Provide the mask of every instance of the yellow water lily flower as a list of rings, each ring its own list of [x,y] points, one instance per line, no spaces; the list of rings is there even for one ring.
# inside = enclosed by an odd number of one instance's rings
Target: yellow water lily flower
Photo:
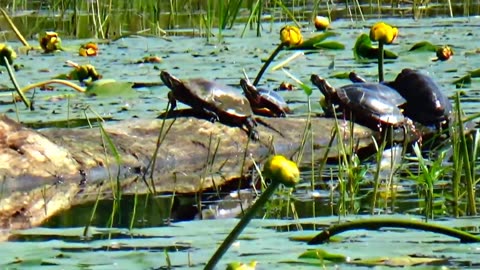
[[[329,19],[325,17],[321,16],[316,16],[314,20],[314,22],[315,28],[319,31],[323,31],[327,29],[330,23]]]
[[[378,22],[371,27],[370,32],[370,38],[372,41],[376,41],[381,42],[385,44],[390,44],[394,41],[398,34],[398,29],[387,24],[383,22]]]
[[[67,65],[71,66],[74,68],[67,76],[68,79],[73,80],[78,80],[81,82],[90,78],[93,82],[102,78],[102,75],[96,71],[96,68],[92,65],[90,64],[80,65],[76,63],[71,61],[66,61]]]
[[[11,65],[16,58],[17,56],[16,52],[9,46],[4,43],[0,43],[0,65],[5,66],[6,63],[4,59],[5,57],[10,65]]]
[[[280,39],[283,45],[288,46],[294,46],[299,45],[303,43],[303,38],[301,32],[299,28],[294,26],[284,26],[280,31]]]
[[[263,173],[265,177],[273,180],[278,181],[288,187],[292,187],[299,182],[300,178],[300,173],[297,164],[281,155],[274,155],[269,158],[265,163],[263,169]]]
[[[79,55],[82,56],[96,56],[98,53],[98,49],[99,51],[97,44],[92,42],[88,42],[88,43],[81,45],[80,49],[79,50]]]
[[[61,40],[59,36],[58,37],[58,33],[50,31],[46,31],[43,35],[39,37],[39,42],[41,47],[44,51],[46,53],[54,52],[54,51],[62,49],[61,44]]]

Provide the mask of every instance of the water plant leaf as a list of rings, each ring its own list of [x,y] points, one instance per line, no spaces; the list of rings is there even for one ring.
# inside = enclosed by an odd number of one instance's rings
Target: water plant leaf
[[[314,50],[316,49],[323,48],[318,46],[318,44],[322,43],[324,40],[330,37],[338,35],[337,33],[328,31],[330,32],[325,32],[314,36],[297,45],[288,47],[289,50]],[[339,44],[344,45],[342,44],[337,42],[336,46],[330,45],[335,48],[333,49],[338,49],[339,45]],[[328,49],[328,45],[326,45],[325,49]]]
[[[330,78],[343,79],[349,79],[349,76],[350,72],[336,72],[338,73],[334,73],[329,76]]]
[[[306,251],[299,256],[300,259],[318,259],[321,261],[326,260],[334,262],[344,262],[348,261],[348,257],[342,254],[340,254],[330,253],[325,250],[321,249],[314,249]]]
[[[469,72],[465,75],[453,81],[452,80],[452,84],[455,84],[457,88],[461,88],[465,85],[470,85],[471,83],[471,79],[480,77],[480,69],[474,69],[476,70],[467,71]]]
[[[400,257],[384,257],[365,259],[361,259],[355,260],[351,262],[353,264],[369,266],[378,266],[382,265],[391,266],[397,266],[401,267],[418,265],[423,264],[436,263],[440,263],[448,261],[444,258],[424,257],[398,256]]]
[[[410,51],[423,51],[436,52],[438,46],[434,45],[431,43],[427,41],[422,41],[413,45],[409,50]]]
[[[132,88],[133,83],[127,82],[119,82],[112,79],[102,79],[94,82],[88,85],[86,90],[86,94],[90,96],[103,96],[107,97],[114,96],[123,96],[121,97],[130,96],[134,96],[138,93]]]
[[[345,45],[339,42],[335,41],[324,41],[326,42],[317,43],[313,46],[316,48],[328,49],[335,50],[341,50],[345,49]]]
[[[379,50],[378,48],[373,46],[371,41],[368,35],[364,33],[359,36],[356,41],[353,50],[355,60],[372,59],[377,59],[378,57]],[[384,50],[384,58],[387,59],[397,59],[398,55],[397,54],[393,52],[388,50]]]
[[[251,261],[251,262],[247,264],[239,262],[233,262],[228,264],[226,269],[229,270],[254,270],[256,266],[257,262],[255,261]]]

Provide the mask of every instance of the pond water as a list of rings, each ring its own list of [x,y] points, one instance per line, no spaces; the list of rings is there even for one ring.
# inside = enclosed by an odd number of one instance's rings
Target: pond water
[[[4,252],[1,267],[31,267],[45,265],[50,269],[73,268],[102,269],[131,269],[135,267],[161,269],[167,269],[167,258],[178,269],[190,266],[199,270],[212,253],[216,245],[235,224],[233,219],[173,223],[169,221],[191,220],[198,216],[195,200],[189,197],[167,195],[155,198],[128,196],[122,199],[122,212],[113,225],[117,228],[129,228],[133,215],[133,204],[139,205],[133,223],[134,229],[104,229],[111,212],[111,201],[101,201],[95,217],[87,240],[82,237],[82,228],[89,219],[93,205],[81,206],[53,218],[42,228],[18,232],[15,242],[0,244]],[[126,82],[158,83],[160,70],[167,70],[179,78],[202,77],[237,86],[243,70],[253,79],[263,62],[279,43],[278,33],[283,23],[265,23],[261,38],[252,30],[247,30],[245,37],[239,38],[244,25],[237,25],[207,42],[205,38],[194,38],[173,33],[168,39],[140,36],[131,36],[100,45],[99,56],[91,58],[78,57],[77,47],[89,40],[63,40],[65,51],[49,55],[33,52],[27,55],[20,54],[15,63],[25,66],[15,74],[21,86],[45,80],[68,72],[72,69],[64,64],[68,59],[81,64],[92,63],[104,77]],[[399,59],[385,63],[386,80],[392,80],[404,67],[419,69],[433,77],[450,97],[458,90],[452,81],[480,67],[479,31],[480,17],[424,19],[416,21],[409,19],[390,19],[385,21],[399,28],[400,33],[395,43],[386,48],[399,54]],[[295,208],[300,220],[259,220],[247,229],[243,239],[222,262],[259,260],[259,269],[268,269],[274,264],[289,261],[298,262],[282,264],[282,269],[317,268],[297,260],[298,255],[310,247],[302,243],[289,241],[288,237],[304,233],[299,228],[320,228],[338,220],[338,196],[334,182],[326,185],[326,189],[310,189],[311,168],[303,168],[301,187],[292,195],[296,200]],[[138,88],[133,96],[88,97],[63,86],[56,86],[54,91],[35,91],[35,111],[28,111],[19,103],[15,105],[10,103],[12,97],[10,92],[2,93],[0,111],[28,125],[39,127],[54,126],[56,121],[100,116],[111,121],[135,118],[155,118],[167,107],[167,88],[163,86]],[[355,232],[347,235],[347,240],[330,244],[323,248],[353,257],[369,258],[383,256],[415,255],[450,259],[442,264],[460,268],[479,267],[479,244],[460,244],[442,236],[400,230],[380,233]],[[310,85],[309,78],[313,72],[327,78],[334,87],[348,84],[347,80],[334,78],[334,74],[355,71],[369,80],[376,81],[377,66],[375,61],[357,62],[353,60],[353,44],[359,34],[368,32],[374,21],[356,22],[349,20],[333,21],[332,27],[339,35],[329,39],[344,43],[347,49],[338,51],[321,50],[306,52],[284,68],[301,81]],[[421,213],[419,208],[423,199],[418,197],[415,182],[405,173],[399,175],[395,182],[400,187],[395,200],[387,199],[379,203],[376,213],[402,213],[404,217]],[[456,54],[450,61],[433,62],[434,52],[408,52],[414,43],[426,40],[434,44],[451,46]],[[473,79],[472,84],[464,86],[461,101],[463,110],[470,115],[478,112],[480,80]],[[303,117],[308,113],[307,96],[302,90],[280,92],[294,111],[293,117]],[[259,84],[269,88],[276,88],[284,81],[297,85],[281,70],[268,70]],[[271,218],[293,216],[284,212],[289,206],[285,194],[280,194],[272,202],[266,215]],[[354,211],[345,211],[350,214],[369,214],[371,190],[367,185],[354,203]],[[443,223],[478,232],[478,219],[446,219]],[[437,205],[448,205],[443,191],[450,188],[446,180],[436,186]],[[338,166],[333,164],[321,172],[313,172],[316,178],[330,179],[336,175]],[[149,55],[160,56],[164,61],[154,64],[136,64],[137,60]],[[313,113],[322,113],[318,103],[321,93],[315,89],[311,97]],[[204,194],[205,208],[215,208],[218,204],[209,201],[214,195]],[[272,66],[289,57],[295,52],[283,51]],[[317,34],[307,22],[303,31],[305,37]],[[5,72],[0,77],[4,88],[12,87]],[[364,167],[369,175],[377,165],[368,162]],[[360,269],[364,266],[345,264],[341,268]],[[9,42],[14,47],[21,47],[18,42]],[[334,268],[335,264],[327,263],[326,268]],[[438,207],[439,216],[446,212]],[[385,190],[382,196],[389,197]],[[410,169],[415,172],[415,164]]]

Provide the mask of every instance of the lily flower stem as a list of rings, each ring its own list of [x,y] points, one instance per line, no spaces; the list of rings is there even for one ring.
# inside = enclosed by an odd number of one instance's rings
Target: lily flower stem
[[[311,239],[308,243],[310,245],[323,243],[330,239],[333,236],[347,231],[364,229],[365,230],[378,230],[381,228],[389,227],[420,230],[437,233],[453,237],[459,239],[461,243],[476,243],[480,242],[480,237],[467,232],[441,225],[420,221],[400,219],[384,218],[371,218],[369,219],[364,219],[354,220],[347,223],[335,224],[326,229]]]
[[[237,238],[254,216],[258,210],[262,208],[273,194],[279,185],[281,181],[273,181],[264,191],[261,195],[251,207],[246,211],[244,215],[240,220],[235,227],[225,239],[210,259],[206,265],[204,269],[209,270],[213,269],[218,262],[231,245]]]
[[[3,61],[5,62],[5,66],[6,68],[12,83],[13,84],[16,91],[28,109],[33,110],[32,104],[31,103],[21,90],[17,82],[12,69],[8,60],[7,57],[3,56]]]
[[[263,74],[267,68],[274,59],[279,52],[284,48],[285,44],[283,43],[282,43],[278,45],[278,46],[275,50],[270,56],[264,64],[259,72],[256,77],[253,83],[254,86],[257,86]]]
[[[378,60],[378,73],[379,81],[380,83],[384,81],[384,74],[383,70],[384,60],[384,43],[381,41],[379,41],[379,45]]]

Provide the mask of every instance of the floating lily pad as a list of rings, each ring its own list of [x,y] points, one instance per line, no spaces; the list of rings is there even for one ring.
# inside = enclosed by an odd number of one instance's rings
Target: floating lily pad
[[[302,43],[298,45],[287,48],[290,50],[309,50],[324,49],[328,49],[341,50],[345,48],[345,47],[346,46],[339,42],[333,41],[323,41],[332,36],[337,36],[338,34],[334,32],[324,32],[324,33],[317,35],[314,36],[306,40]]]
[[[354,56],[355,60],[372,59],[378,59],[379,48],[373,46],[371,41],[368,35],[364,33],[360,35],[357,39],[353,49]],[[384,49],[384,58],[387,59],[397,59],[398,55],[395,53],[391,51]]]
[[[86,90],[86,94],[92,96],[103,96],[107,97],[114,96],[134,96],[138,94],[132,87],[134,83],[126,82],[119,82],[112,79],[102,79],[94,82],[88,85]]]
[[[436,51],[439,46],[433,44],[427,41],[423,41],[415,44],[408,50],[411,51],[421,51],[436,52]]]

